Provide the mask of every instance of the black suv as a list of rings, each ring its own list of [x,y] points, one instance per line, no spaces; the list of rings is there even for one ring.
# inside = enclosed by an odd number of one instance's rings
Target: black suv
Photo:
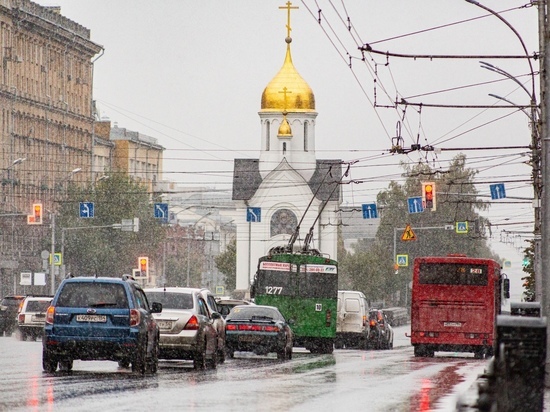
[[[17,314],[21,303],[26,297],[22,295],[11,295],[3,298],[0,304],[0,336],[3,336],[4,332],[8,337],[14,332],[17,326]]]
[[[47,312],[43,340],[43,369],[47,372],[54,373],[59,365],[62,370],[72,370],[73,359],[88,360],[108,360],[117,361],[121,367],[128,367],[131,363],[133,372],[143,373],[147,370],[156,374],[158,364],[159,344],[159,329],[152,314],[162,312],[162,305],[154,301],[150,307],[146,296],[141,287],[129,275],[122,278],[96,277],[77,277],[64,280],[59,287]]]

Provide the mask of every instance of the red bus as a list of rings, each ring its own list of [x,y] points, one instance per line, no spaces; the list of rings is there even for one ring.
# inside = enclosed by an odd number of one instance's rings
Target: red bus
[[[436,351],[473,352],[476,358],[492,356],[496,329],[496,316],[501,313],[502,300],[509,297],[509,281],[501,271],[500,264],[492,259],[471,258],[464,255],[451,255],[436,257],[419,257],[414,260],[411,306],[411,342],[414,347],[414,356],[419,357],[433,357]]]

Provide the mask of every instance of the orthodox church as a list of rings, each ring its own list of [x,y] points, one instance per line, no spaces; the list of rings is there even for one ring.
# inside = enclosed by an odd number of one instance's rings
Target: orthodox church
[[[315,129],[317,116],[314,93],[295,68],[291,57],[290,16],[290,5],[289,1],[285,7],[288,11],[286,53],[282,67],[265,88],[261,97],[261,107],[259,113],[261,129],[261,146],[259,159],[234,159],[233,191],[232,196],[236,206],[237,290],[248,290],[257,268],[259,258],[267,254],[272,247],[288,246],[293,235],[298,235],[292,245],[295,251],[304,248],[304,240],[310,229],[313,234],[310,247],[333,259],[337,259],[337,239],[341,193],[342,162],[338,159],[317,159],[315,151]]]

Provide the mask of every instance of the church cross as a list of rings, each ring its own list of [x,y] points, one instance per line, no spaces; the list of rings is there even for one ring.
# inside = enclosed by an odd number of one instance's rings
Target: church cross
[[[290,21],[290,10],[293,9],[298,9],[298,7],[296,6],[292,6],[292,3],[289,1],[287,1],[286,6],[280,6],[279,9],[287,9],[287,26],[286,24],[287,32],[287,37],[290,37],[291,28]]]
[[[286,86],[284,86],[282,91],[279,91],[279,93],[283,93],[284,95],[284,110],[286,113],[287,105],[287,93],[292,93],[292,91],[289,91]]]

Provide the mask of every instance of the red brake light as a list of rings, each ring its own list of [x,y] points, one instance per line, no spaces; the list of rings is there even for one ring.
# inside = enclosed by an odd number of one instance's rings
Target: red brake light
[[[370,326],[374,327],[376,325],[376,321],[374,320],[370,320]]]
[[[280,330],[278,326],[266,326],[262,329],[266,332],[279,332]]]
[[[226,326],[226,330],[234,331],[237,330],[237,325],[231,324],[227,324]]]
[[[140,312],[136,309],[131,309],[130,312],[130,326],[136,326],[140,324]]]
[[[185,326],[184,329],[189,330],[198,330],[199,328],[199,322],[196,316],[194,314],[189,320]]]
[[[54,323],[55,307],[53,306],[49,306],[46,313],[46,317],[45,322],[48,324],[52,324]]]
[[[18,320],[20,323],[24,323],[25,317],[25,315],[20,313],[18,316]]]

